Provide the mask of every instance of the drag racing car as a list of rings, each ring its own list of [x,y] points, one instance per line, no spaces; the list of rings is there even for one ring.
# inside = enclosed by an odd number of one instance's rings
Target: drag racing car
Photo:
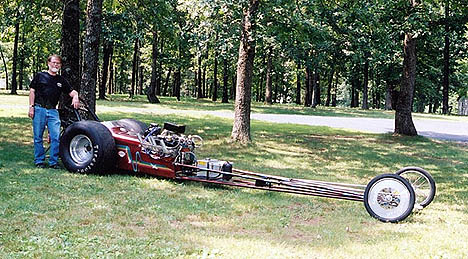
[[[331,198],[362,202],[370,215],[384,222],[398,222],[408,217],[414,208],[421,209],[430,204],[435,196],[436,187],[433,177],[424,169],[417,167],[405,167],[394,173],[381,174],[372,179],[365,185],[290,178],[248,171],[234,168],[231,162],[210,158],[198,159],[194,151],[204,143],[202,137],[195,135],[185,135],[186,126],[169,123],[157,124],[153,122],[149,125],[134,119],[122,119],[111,121],[102,121],[83,104],[79,110],[68,108],[70,116],[61,116],[64,129],[61,137],[60,148],[60,156],[65,168],[71,172],[84,173],[97,173],[117,169],[183,181],[193,181],[263,190]],[[82,119],[82,112],[88,113],[87,119]]]

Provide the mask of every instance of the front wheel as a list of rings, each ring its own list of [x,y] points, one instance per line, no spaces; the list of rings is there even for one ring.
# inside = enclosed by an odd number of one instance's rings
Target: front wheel
[[[66,169],[72,172],[87,173],[98,173],[111,168],[113,163],[115,163],[115,142],[110,131],[103,125],[98,122],[85,120],[76,122],[69,126],[64,132],[61,138],[60,145],[60,156]]]
[[[398,175],[394,174],[382,174],[372,179],[366,187],[364,195],[364,204],[366,209],[370,215],[384,222],[390,222],[395,223],[403,220],[408,217],[414,208],[415,200],[415,194],[413,189],[409,183],[405,179]]]
[[[417,167],[405,167],[394,173],[399,175],[406,179],[410,183],[414,190],[416,195],[416,204],[423,208],[430,204],[433,200],[435,195],[436,189],[435,182],[433,178],[428,172],[421,168]]]

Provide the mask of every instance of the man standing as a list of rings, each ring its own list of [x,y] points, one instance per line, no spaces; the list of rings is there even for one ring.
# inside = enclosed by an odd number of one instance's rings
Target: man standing
[[[79,99],[78,92],[72,89],[70,85],[62,76],[57,74],[61,67],[62,60],[60,56],[53,54],[48,59],[48,72],[38,72],[33,79],[30,85],[29,104],[30,104],[28,116],[33,120],[34,146],[34,162],[37,168],[45,168],[45,152],[43,144],[43,133],[47,124],[50,138],[50,149],[49,168],[59,169],[58,161],[60,130],[60,120],[58,110],[56,109],[61,93],[68,94],[72,99],[72,104],[75,108],[79,108]]]

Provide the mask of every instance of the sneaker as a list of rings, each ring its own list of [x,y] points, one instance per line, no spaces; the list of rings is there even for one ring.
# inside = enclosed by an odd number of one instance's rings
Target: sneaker
[[[61,167],[57,164],[53,165],[50,165],[49,168],[54,169],[61,169]]]
[[[41,169],[45,168],[45,165],[42,163],[37,163],[39,164],[35,164],[36,168],[41,168]]]

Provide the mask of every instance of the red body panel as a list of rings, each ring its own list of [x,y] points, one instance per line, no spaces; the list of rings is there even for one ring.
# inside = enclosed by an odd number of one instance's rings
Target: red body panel
[[[137,173],[141,173],[174,179],[176,177],[175,173],[176,169],[174,165],[174,158],[168,157],[162,158],[147,154],[142,152],[140,142],[137,136],[133,132],[129,132],[118,127],[113,127],[109,125],[105,125],[111,132],[115,141],[117,152],[117,157],[116,166],[120,169]]]
[[[107,122],[102,122],[110,131],[115,141],[117,151],[117,158],[116,165],[119,169],[161,177],[183,180],[211,183],[248,188],[291,193],[358,201],[363,201],[363,196],[366,185],[353,185],[319,181],[287,178],[233,169],[226,171],[221,171],[224,169],[215,169],[205,166],[185,164],[176,161],[175,157],[161,157],[143,152],[140,140],[135,130],[130,127],[125,127],[124,122],[122,128],[119,123]],[[212,172],[216,176],[209,176]]]

